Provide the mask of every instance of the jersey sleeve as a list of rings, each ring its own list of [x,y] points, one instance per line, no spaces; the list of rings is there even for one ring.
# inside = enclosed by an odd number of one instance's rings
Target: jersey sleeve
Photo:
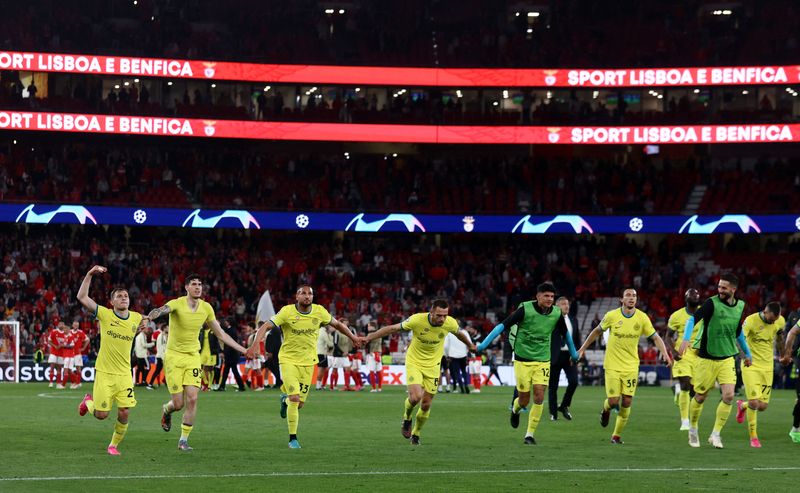
[[[679,332],[681,331],[683,327],[679,327],[679,323],[677,315],[677,312],[671,315],[667,323],[668,329],[674,332]]]
[[[98,321],[103,322],[107,321],[110,313],[110,310],[106,307],[98,304],[97,306],[97,310],[95,314],[95,317]]]
[[[786,325],[786,321],[784,317],[782,316],[778,316],[780,317],[776,320],[775,327],[776,325],[776,330],[775,332],[776,334],[782,331],[784,331],[784,326]]]
[[[409,330],[413,331],[415,329],[419,327],[420,316],[421,314],[414,314],[409,317],[401,323],[401,328],[404,330]]]
[[[600,323],[600,326],[603,331],[605,331],[611,328],[613,324],[614,320],[613,312],[607,312],[604,316]]]
[[[459,325],[457,321],[453,318],[448,316],[446,320],[445,328],[449,333],[456,334],[459,332]]]
[[[204,308],[206,313],[206,316],[205,323],[209,323],[215,320],[216,320],[215,312],[214,311],[213,306],[209,303],[205,302],[204,304]]]
[[[278,313],[272,316],[270,320],[276,327],[280,327],[287,322],[287,309],[288,305],[281,308]]]
[[[331,314],[329,313],[327,309],[320,305],[317,305],[318,314],[320,319],[322,322],[320,326],[323,327],[330,324],[333,318]]]
[[[640,312],[642,316],[643,321],[642,328],[642,333],[645,337],[649,338],[653,336],[656,332],[651,320],[649,316],[643,312]]]

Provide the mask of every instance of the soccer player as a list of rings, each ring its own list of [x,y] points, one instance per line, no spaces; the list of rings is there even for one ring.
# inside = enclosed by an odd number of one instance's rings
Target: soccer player
[[[267,331],[280,327],[283,333],[284,339],[278,356],[282,380],[280,416],[287,419],[289,438],[288,448],[296,449],[300,448],[297,436],[299,417],[299,409],[303,407],[309,393],[314,367],[318,362],[316,346],[320,327],[331,326],[359,346],[360,342],[350,331],[346,325],[332,317],[324,307],[313,303],[313,289],[307,285],[300,285],[296,292],[296,303],[282,307],[278,313],[260,326],[252,343],[247,350],[248,358],[253,356]]]
[[[110,294],[112,310],[97,304],[89,295],[89,288],[94,275],[106,273],[107,269],[101,266],[93,266],[84,277],[77,294],[77,299],[87,310],[91,311],[100,324],[100,347],[95,366],[96,372],[92,394],[86,394],[78,407],[81,416],[91,413],[96,419],[103,420],[107,418],[115,401],[117,405],[117,419],[111,441],[107,448],[108,454],[116,456],[120,455],[117,448],[128,430],[129,409],[136,406],[131,371],[131,346],[138,327],[147,322],[139,313],[129,310],[129,296],[127,290],[120,288],[113,289]]]
[[[639,369],[639,340],[642,335],[655,343],[665,364],[670,367],[672,363],[664,342],[656,332],[648,315],[636,309],[638,295],[635,289],[630,288],[623,290],[620,308],[607,312],[598,326],[594,328],[578,351],[581,359],[585,352],[604,331],[609,330],[609,335],[604,360],[605,382],[607,398],[603,404],[600,421],[603,427],[608,426],[611,408],[619,410],[611,440],[611,444],[622,444],[621,435],[630,417],[632,401],[637,388]]]
[[[446,300],[438,299],[433,301],[430,312],[414,314],[400,323],[383,327],[363,338],[366,343],[382,338],[402,330],[412,331],[413,336],[406,354],[406,372],[408,395],[406,400],[401,430],[403,437],[410,440],[411,445],[419,445],[421,430],[429,418],[432,401],[438,390],[445,336],[451,332],[473,352],[476,346],[459,329],[458,321],[448,315],[449,306]],[[412,430],[412,413],[418,403],[420,407]]]
[[[722,399],[717,407],[715,424],[708,441],[714,447],[719,449],[723,448],[720,434],[729,416],[732,406],[736,378],[734,357],[739,353],[736,347],[737,340],[745,355],[744,366],[750,366],[752,357],[741,327],[745,304],[734,297],[738,284],[738,278],[729,272],[721,275],[718,284],[718,295],[707,299],[695,313],[687,321],[679,353],[683,358],[692,338],[696,321],[702,320],[703,324],[693,345],[698,351],[698,357],[694,364],[692,379],[695,395],[691,400],[689,409],[690,427],[688,433],[690,446],[696,448],[700,446],[697,427],[704,402],[717,381],[722,393]]]
[[[514,370],[518,396],[513,400],[510,418],[510,425],[518,429],[521,411],[527,407],[533,392],[533,405],[530,411],[526,433],[523,444],[537,444],[534,435],[542,416],[544,396],[550,380],[551,336],[557,329],[566,341],[574,360],[579,361],[572,339],[568,334],[561,309],[554,305],[555,297],[555,288],[553,284],[546,282],[537,286],[536,301],[522,301],[517,310],[495,327],[480,344],[477,349],[479,353],[485,350],[495,338],[507,329],[509,330],[509,340],[514,352]]]
[[[678,403],[681,421],[680,431],[688,431],[690,427],[689,414],[689,406],[692,388],[691,384],[692,370],[696,355],[694,350],[688,350],[682,357],[678,352],[688,317],[693,316],[700,304],[700,294],[697,289],[691,288],[684,293],[685,307],[673,312],[668,319],[668,326],[667,343],[673,350],[673,357],[675,361],[672,370],[672,379],[678,379],[680,388],[678,395]]]
[[[56,388],[60,389],[64,389],[62,377],[62,371],[64,363],[63,354],[66,343],[66,335],[62,329],[59,317],[54,317],[52,321],[53,326],[49,332],[48,339],[49,355],[48,359],[50,374],[50,382],[49,387],[53,387],[55,379]]]
[[[80,322],[77,320],[73,320],[70,333],[72,334],[74,341],[74,349],[75,353],[74,360],[74,365],[75,370],[73,374],[73,382],[71,386],[72,389],[76,389],[82,386],[81,380],[83,364],[83,356],[89,348],[89,340],[85,333],[80,328]]]
[[[203,372],[202,384],[201,391],[207,391],[214,386],[214,369],[218,362],[218,355],[221,351],[220,350],[218,339],[212,334],[210,329],[204,328],[201,333],[201,348],[200,353]]]
[[[761,444],[757,434],[757,414],[766,410],[770,399],[773,379],[774,353],[774,345],[778,332],[782,331],[786,321],[781,314],[781,305],[777,302],[769,302],[763,311],[747,316],[742,325],[742,330],[752,353],[752,365],[742,369],[742,376],[748,401],[737,400],[737,422],[741,424],[747,416],[751,448],[761,448]]]
[[[166,381],[171,398],[162,408],[161,428],[167,433],[171,428],[171,416],[173,412],[183,409],[185,404],[178,449],[182,451],[191,451],[192,447],[188,446],[188,438],[193,428],[201,379],[201,364],[199,335],[204,325],[208,325],[217,337],[241,353],[245,353],[246,349],[240,345],[223,331],[216,318],[212,305],[201,299],[203,292],[203,284],[199,275],[191,274],[185,278],[186,296],[171,300],[164,305],[151,311],[148,316],[151,321],[169,313],[169,333],[164,364]]]

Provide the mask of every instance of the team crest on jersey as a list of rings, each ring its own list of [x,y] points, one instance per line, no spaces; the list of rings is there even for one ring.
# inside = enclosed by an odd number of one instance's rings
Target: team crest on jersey
[[[288,389],[290,392],[294,392],[294,390],[295,390],[293,385],[290,385]]]
[[[414,381],[414,377],[413,376],[409,376],[408,380],[409,382],[410,383]]]

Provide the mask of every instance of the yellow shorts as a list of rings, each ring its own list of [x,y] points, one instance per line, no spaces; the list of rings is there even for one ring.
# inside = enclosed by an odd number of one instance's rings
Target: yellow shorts
[[[770,399],[773,380],[773,370],[756,369],[742,366],[742,377],[745,388],[745,394],[748,400],[759,400],[763,402],[768,403]]]
[[[210,349],[207,345],[200,351],[201,362],[202,366],[216,366],[217,362],[217,354],[211,354]]]
[[[542,385],[546,386],[549,384],[551,363],[549,361],[545,362],[528,362],[514,361],[514,371],[517,389],[519,393],[530,392],[533,385]]]
[[[429,367],[413,367],[406,365],[406,375],[407,385],[422,385],[424,391],[432,395],[436,395],[438,388],[441,370],[441,366]]]
[[[688,348],[680,360],[675,360],[672,369],[672,378],[687,377],[691,377],[693,373],[693,368],[697,358],[695,349]]]
[[[281,388],[282,392],[288,395],[299,395],[302,402],[305,402],[308,396],[314,368],[314,365],[306,366],[295,365],[286,363],[288,364],[280,364],[280,370],[283,383]]]
[[[95,403],[95,409],[99,411],[110,411],[114,402],[116,402],[118,408],[131,408],[136,406],[137,402],[134,395],[133,382],[131,374],[121,375],[106,373],[98,370],[95,374],[95,380],[93,386],[93,399]]]
[[[701,357],[697,357],[693,369],[692,384],[696,393],[705,394],[714,388],[715,381],[721,385],[728,384],[734,385],[736,381],[735,365],[734,358],[730,357],[722,360],[714,360]]]
[[[164,370],[168,391],[172,394],[182,393],[184,387],[189,386],[200,387],[201,381],[201,359],[199,353],[183,353],[167,350],[164,360]]]
[[[638,385],[638,378],[639,374],[638,370],[630,371],[605,370],[605,385],[607,397],[618,397],[622,395],[634,396]]]

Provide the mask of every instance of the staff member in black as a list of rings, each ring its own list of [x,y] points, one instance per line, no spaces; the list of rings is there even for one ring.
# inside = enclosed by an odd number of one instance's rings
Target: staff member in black
[[[239,372],[239,364],[240,354],[235,348],[225,345],[223,352],[224,369],[220,378],[220,384],[216,391],[225,391],[228,372],[232,372],[235,380],[238,386],[238,391],[242,392],[246,390],[243,380]],[[222,319],[222,328],[234,341],[239,341],[239,337],[238,330],[234,327],[229,318]]]
[[[548,391],[548,401],[551,420],[557,420],[560,411],[566,420],[571,420],[572,416],[569,409],[574,394],[578,384],[577,363],[570,361],[570,353],[566,342],[559,331],[554,331],[551,340],[551,367]],[[565,297],[560,297],[556,300],[556,304],[561,310],[568,333],[573,339],[574,347],[579,348],[582,344],[580,333],[576,318],[570,314],[570,301]],[[566,392],[560,406],[557,397],[559,379],[562,369],[565,373],[568,381]]]

